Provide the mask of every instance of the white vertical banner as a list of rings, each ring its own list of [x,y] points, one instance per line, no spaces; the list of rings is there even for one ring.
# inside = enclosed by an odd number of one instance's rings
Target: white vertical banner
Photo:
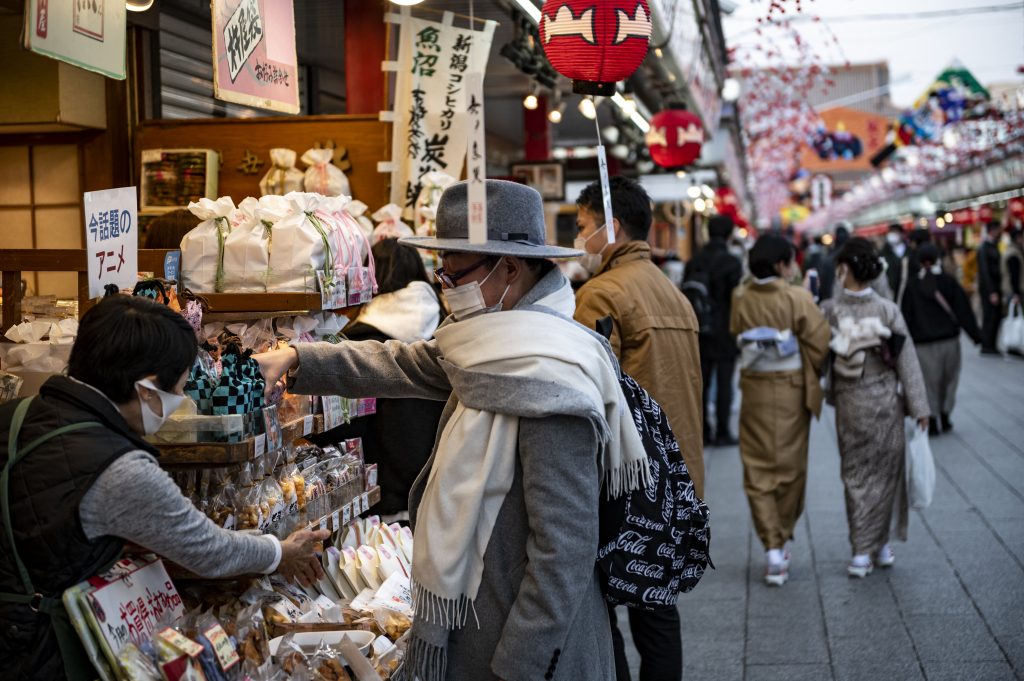
[[[85,235],[88,262],[89,296],[93,298],[104,295],[104,287],[113,283],[120,289],[132,289],[138,281],[137,253],[138,249],[137,195],[136,187],[120,188],[84,193]]]
[[[384,63],[387,69],[397,68],[394,109],[384,115],[393,120],[391,201],[411,212],[422,188],[424,177],[430,172],[441,171],[457,178],[462,175],[470,134],[468,106],[468,79],[471,73],[485,73],[496,22],[488,20],[481,31],[453,26],[454,14],[445,12],[440,22],[413,18],[406,7],[400,15],[389,15],[389,21],[400,25],[397,66]]]
[[[484,121],[483,72],[472,72],[467,75],[466,79],[469,102],[467,107],[469,135],[469,142],[467,152],[467,161],[469,228],[469,237],[470,243],[478,244],[487,242],[486,170],[486,155]]]
[[[612,245],[615,241],[612,206],[607,160],[605,147],[601,144],[597,145],[597,154],[599,166],[599,173],[602,192],[603,204],[603,210],[605,217],[605,224],[607,232],[607,243]]]

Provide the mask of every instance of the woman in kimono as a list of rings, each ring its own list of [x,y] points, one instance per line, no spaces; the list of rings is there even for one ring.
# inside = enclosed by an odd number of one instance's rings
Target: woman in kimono
[[[875,247],[864,238],[850,239],[836,258],[843,289],[822,307],[834,333],[831,347],[835,356],[831,367],[830,396],[834,401],[852,557],[847,573],[852,577],[865,578],[876,566],[891,567],[896,559],[889,540],[893,526],[898,539],[906,541],[908,506],[905,479],[905,443],[904,414],[912,416],[921,428],[928,428],[929,405],[919,362],[903,316],[895,303],[878,295],[868,284],[879,275],[883,266]]]
[[[741,349],[741,376],[740,451],[744,469],[744,485],[756,531],[766,551],[765,582],[772,586],[781,586],[788,580],[789,544],[804,504],[810,420],[812,414],[818,417],[823,399],[818,377],[828,350],[830,329],[808,291],[788,283],[795,273],[793,246],[781,236],[767,235],[760,238],[748,255],[752,278],[735,289],[733,297],[729,332],[737,336]]]

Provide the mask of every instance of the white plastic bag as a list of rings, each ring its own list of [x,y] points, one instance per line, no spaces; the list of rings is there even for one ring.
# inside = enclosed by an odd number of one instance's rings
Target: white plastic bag
[[[334,153],[334,149],[309,149],[301,156],[301,161],[308,166],[304,175],[304,187],[306,192],[315,192],[330,197],[350,194],[349,182],[343,171],[331,163]]]
[[[225,240],[224,265],[224,292],[241,293],[265,292],[269,260],[269,249],[270,231],[259,218],[260,204],[258,198],[246,197],[231,217],[232,230]]]
[[[930,448],[928,432],[926,428],[917,427],[907,446],[907,474],[909,503],[912,508],[922,509],[927,507],[931,504],[935,488],[936,472],[933,456]]]
[[[1022,313],[1020,303],[1010,302],[1008,314],[1001,324],[997,341],[997,346],[1000,351],[1005,352],[1012,350],[1018,352],[1024,352],[1024,317]]]
[[[221,197],[215,201],[205,198],[189,204],[189,210],[202,222],[184,236],[181,243],[181,278],[184,287],[196,292],[219,292],[223,291],[224,265],[224,246],[231,229],[230,216],[236,208],[231,197]]]
[[[329,228],[316,213],[324,197],[314,193],[292,192],[285,197],[291,204],[291,213],[273,226],[269,263],[268,291],[317,292],[317,271],[322,271],[326,277],[333,277],[333,253]]]
[[[272,167],[261,180],[259,184],[262,195],[284,195],[296,191],[302,191],[303,187],[304,175],[302,171],[295,167],[297,155],[294,150],[283,148],[272,148],[270,152]]]

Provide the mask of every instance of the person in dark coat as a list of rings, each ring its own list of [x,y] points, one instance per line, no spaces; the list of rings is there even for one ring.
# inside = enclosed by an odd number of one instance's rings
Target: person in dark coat
[[[885,274],[890,288],[894,295],[898,294],[902,281],[901,273],[903,259],[907,256],[908,249],[904,234],[903,226],[897,222],[889,225],[885,244],[881,250],[881,257],[886,261],[886,270]]]
[[[931,414],[929,429],[932,435],[951,431],[953,427],[950,417],[954,407],[961,366],[960,332],[964,332],[977,344],[981,343],[982,335],[966,294],[954,277],[942,271],[939,248],[929,243],[919,247],[915,253],[920,269],[908,282],[902,304],[902,311],[915,345],[924,378]]]
[[[834,230],[833,241],[829,254],[822,261],[819,274],[819,301],[824,301],[832,297],[836,281],[836,258],[839,251],[850,237],[850,229],[844,224],[838,224]]]
[[[685,281],[700,281],[707,289],[713,320],[711,333],[700,333],[700,357],[703,381],[704,439],[707,444],[720,447],[735,446],[739,442],[730,434],[729,425],[733,395],[733,379],[738,351],[736,339],[729,331],[732,293],[742,278],[742,262],[728,251],[727,242],[734,228],[733,220],[724,214],[712,217],[709,223],[709,242],[691,261],[686,270]],[[716,430],[712,430],[708,417],[709,396],[712,374],[716,377],[717,392],[716,401]]]
[[[356,437],[362,438],[366,462],[378,465],[378,481],[381,487],[381,501],[375,510],[382,515],[407,519],[409,493],[413,483],[430,456],[444,405],[442,400],[404,399],[378,399],[376,414],[354,420],[317,437],[314,441],[325,444]],[[441,320],[440,301],[428,279],[422,260],[415,250],[392,239],[382,239],[372,249],[379,280],[379,294],[343,332],[350,341],[383,341],[398,340],[407,343],[431,339]]]
[[[983,317],[981,355],[1000,355],[996,345],[1002,313],[1002,295],[1001,258],[998,248],[998,243],[1002,229],[998,222],[989,222],[986,226],[986,237],[978,250],[978,289],[981,301]]]

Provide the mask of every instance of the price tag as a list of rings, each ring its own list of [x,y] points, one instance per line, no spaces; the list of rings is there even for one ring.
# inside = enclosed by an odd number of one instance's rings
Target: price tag
[[[304,417],[303,436],[308,435],[312,433],[314,428],[314,416],[311,415]]]
[[[176,649],[192,658],[197,657],[204,650],[203,646],[189,639],[179,632],[169,627],[167,627],[158,634],[159,637],[171,646]]]
[[[319,525],[319,529],[322,530],[327,530],[328,528],[328,518],[329,517],[325,516],[320,520]]]
[[[266,449],[266,434],[262,434],[257,436],[255,440],[255,456],[257,457],[261,456],[265,453]]]
[[[362,512],[366,512],[369,508],[368,493],[363,493],[360,498],[361,498],[361,502]]]
[[[235,647],[219,622],[202,633],[210,642],[214,648],[214,652],[223,670],[227,671],[240,662],[240,657]]]
[[[351,505],[347,504],[342,508],[342,516],[344,525],[348,525],[351,521],[352,515],[352,510]]]
[[[340,510],[336,510],[332,513],[331,518],[332,530],[337,531],[340,526]]]

